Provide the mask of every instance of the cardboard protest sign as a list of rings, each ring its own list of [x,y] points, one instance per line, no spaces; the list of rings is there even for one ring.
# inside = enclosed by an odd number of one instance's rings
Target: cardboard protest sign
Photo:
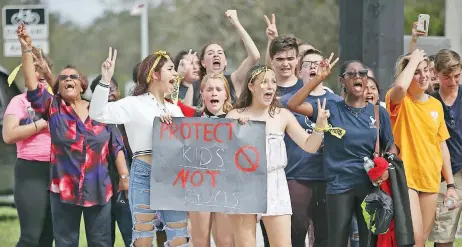
[[[267,203],[267,178],[265,128],[265,123],[249,121],[246,125],[239,124],[236,120],[212,118],[173,118],[173,123],[169,125],[160,122],[160,118],[155,118],[153,128],[153,139],[150,205],[152,209],[161,210],[193,211],[238,213],[266,213]]]

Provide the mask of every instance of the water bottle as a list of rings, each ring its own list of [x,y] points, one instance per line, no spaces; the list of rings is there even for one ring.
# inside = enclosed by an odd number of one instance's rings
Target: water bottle
[[[365,157],[363,158],[364,162],[364,167],[367,173],[370,169],[371,169],[375,167],[375,163],[368,157]],[[374,183],[373,184],[374,186],[378,186],[378,184]]]
[[[444,203],[448,209],[449,210],[451,210],[455,208],[455,199],[451,197],[447,197],[449,198],[445,199]]]

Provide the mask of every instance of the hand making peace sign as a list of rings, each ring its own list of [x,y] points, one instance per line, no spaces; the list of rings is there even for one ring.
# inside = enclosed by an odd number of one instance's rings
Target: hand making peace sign
[[[328,119],[330,116],[330,111],[328,110],[326,110],[326,98],[324,98],[323,101],[322,106],[319,99],[317,99],[317,103],[318,111],[316,125],[317,127],[322,128],[324,129],[328,124]]]
[[[185,55],[183,59],[181,59],[178,65],[178,67],[177,72],[179,76],[184,77],[189,69],[191,69],[193,65],[194,57],[195,56],[197,56],[197,53],[192,53],[192,49],[190,49],[188,53],[188,54]]]
[[[101,68],[102,81],[106,83],[110,83],[113,75],[114,73],[115,66],[117,55],[117,49],[113,49],[115,50],[113,51],[112,47],[109,47],[109,53],[107,59],[102,63]],[[114,55],[113,53],[114,51]]]
[[[268,17],[265,14],[264,16],[267,26],[266,30],[266,34],[269,40],[271,41],[278,37],[278,33],[276,25],[276,19],[275,14],[272,14],[272,20],[270,21]]]
[[[339,60],[338,56],[331,64],[331,61],[334,55],[334,53],[331,53],[330,57],[321,62],[318,68],[317,75],[318,76],[321,78],[321,82],[322,81],[329,77],[332,71],[331,70]]]

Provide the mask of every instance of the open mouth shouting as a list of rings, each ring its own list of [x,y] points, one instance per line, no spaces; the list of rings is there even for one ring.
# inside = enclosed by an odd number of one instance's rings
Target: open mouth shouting
[[[363,84],[361,80],[356,80],[358,81],[355,81],[353,85],[353,89],[357,91],[362,91],[363,87]]]
[[[271,102],[273,100],[274,92],[265,92],[263,96],[264,101],[267,102]]]
[[[221,69],[221,62],[219,58],[214,58],[213,63],[213,68],[214,70],[218,70]]]
[[[317,74],[318,73],[314,70],[311,70],[309,76],[310,79],[313,79]]]
[[[367,95],[366,97],[366,101],[372,103],[374,102],[374,96],[372,95]]]
[[[169,82],[172,86],[175,82],[176,81],[175,78],[172,78]]]
[[[218,107],[220,105],[220,101],[217,99],[211,99],[210,102],[211,106],[216,107]]]
[[[75,84],[71,81],[69,82],[65,82],[65,83],[64,87],[65,91],[73,91],[75,88]]]

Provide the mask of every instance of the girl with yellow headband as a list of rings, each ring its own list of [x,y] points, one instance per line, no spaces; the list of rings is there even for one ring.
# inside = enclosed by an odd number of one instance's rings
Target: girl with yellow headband
[[[297,145],[307,152],[313,153],[317,151],[323,140],[323,132],[316,131],[309,135],[300,125],[292,113],[286,109],[279,107],[276,97],[277,84],[274,71],[264,66],[255,66],[249,72],[242,94],[239,98],[233,110],[228,113],[227,118],[238,119],[243,124],[248,120],[262,121],[266,122],[266,147],[268,175],[267,182],[268,186],[267,193],[267,213],[261,215],[269,238],[270,246],[292,246],[291,239],[291,217],[292,211],[290,197],[284,169],[287,164],[287,158],[284,140],[284,135],[287,133]],[[256,246],[256,239],[255,224],[257,220],[257,215],[245,214],[230,215],[233,224],[235,244],[236,247]],[[318,103],[318,113],[316,127],[323,129],[327,124],[329,113],[325,108],[326,102],[324,101],[322,106]]]
[[[134,229],[132,234],[133,244],[137,246],[152,246],[156,228],[160,219],[166,227],[167,239],[166,246],[188,246],[187,220],[188,212],[165,210],[153,210],[149,208],[151,190],[150,186],[152,142],[152,135],[153,121],[155,117],[160,117],[163,122],[171,123],[171,117],[184,117],[181,109],[175,104],[169,102],[164,99],[165,95],[171,94],[178,79],[178,74],[170,57],[165,51],[159,51],[146,57],[138,67],[137,82],[133,95],[115,102],[108,102],[109,84],[114,72],[117,50],[112,56],[112,48],[110,48],[108,58],[103,63],[101,69],[102,79],[94,91],[90,105],[90,116],[100,122],[110,124],[124,124],[128,140],[134,156],[130,172],[129,193],[129,201]],[[185,60],[179,66],[180,75],[184,75],[193,62]]]

